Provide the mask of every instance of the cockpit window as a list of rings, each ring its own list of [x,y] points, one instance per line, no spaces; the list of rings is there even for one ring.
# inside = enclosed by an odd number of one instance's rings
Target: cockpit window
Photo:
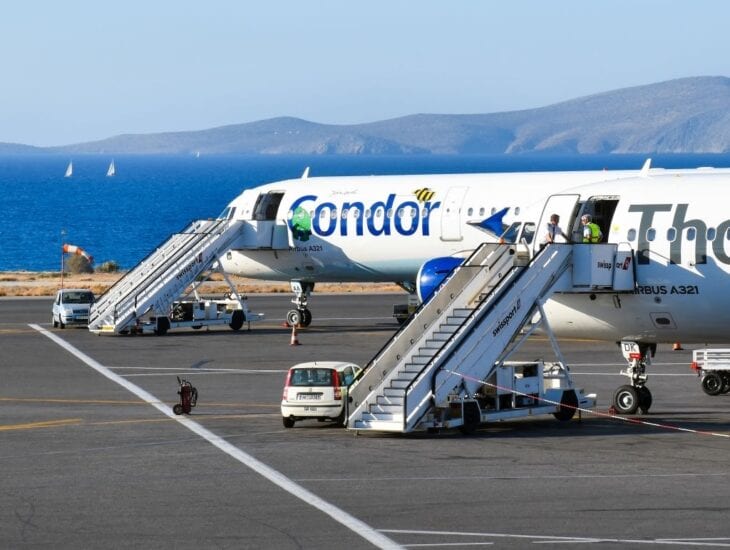
[[[219,215],[217,218],[219,220],[228,219],[232,219],[235,213],[236,208],[235,207],[227,206]]]
[[[502,241],[506,243],[515,243],[517,239],[518,234],[522,224],[521,222],[515,222],[509,226],[504,232],[501,237]]]

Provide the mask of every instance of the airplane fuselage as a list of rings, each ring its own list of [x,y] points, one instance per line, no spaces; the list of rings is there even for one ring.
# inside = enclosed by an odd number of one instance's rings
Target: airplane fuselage
[[[728,171],[709,172],[686,170],[637,178],[635,172],[585,172],[315,178],[274,183],[248,190],[230,204],[230,216],[246,221],[244,231],[221,262],[227,272],[266,280],[413,282],[423,263],[439,256],[464,256],[490,237],[474,224],[508,206],[503,225],[521,222],[536,230],[532,246],[542,238],[545,218],[560,201],[551,202],[550,195],[563,194],[577,197],[560,216],[573,235],[580,235],[579,215],[588,211],[599,217],[606,241],[630,248],[634,254],[636,286],[634,293],[555,294],[545,306],[550,324],[557,336],[659,342],[700,342],[727,341],[726,327],[730,319],[730,295],[727,290],[730,265],[730,213],[718,203],[730,182]]]

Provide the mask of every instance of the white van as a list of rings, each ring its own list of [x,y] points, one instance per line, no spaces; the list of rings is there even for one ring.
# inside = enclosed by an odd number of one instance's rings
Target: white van
[[[331,420],[340,424],[344,424],[345,404],[347,397],[347,390],[362,369],[357,365],[348,362],[328,361],[318,361],[298,364],[290,368],[287,374],[281,405],[281,409],[284,427],[289,428],[293,427],[296,421],[315,418],[320,421]]]
[[[84,289],[62,289],[57,292],[52,309],[52,323],[54,328],[59,327],[62,329],[69,325],[80,325],[87,326],[89,319],[89,313],[91,305],[94,301],[94,295],[90,290]]]

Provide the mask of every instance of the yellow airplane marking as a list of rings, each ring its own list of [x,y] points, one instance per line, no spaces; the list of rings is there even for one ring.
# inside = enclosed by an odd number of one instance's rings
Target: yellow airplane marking
[[[36,422],[10,425],[0,425],[0,431],[25,430],[31,429],[46,428],[60,427],[72,425],[77,425],[82,423],[82,419],[78,418],[71,418],[73,419],[53,420]]]

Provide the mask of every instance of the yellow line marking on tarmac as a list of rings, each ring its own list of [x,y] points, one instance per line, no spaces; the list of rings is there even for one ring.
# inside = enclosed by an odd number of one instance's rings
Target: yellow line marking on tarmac
[[[85,426],[106,426],[110,425],[158,423],[170,423],[175,419],[167,418],[133,419],[98,421],[85,421],[80,418],[70,419],[54,420],[8,425],[0,425],[0,432],[7,431],[13,431],[46,428],[55,428]],[[214,420],[225,419],[245,419],[271,416],[271,413],[267,414],[230,414],[208,415],[192,415],[198,419]]]
[[[29,333],[33,332],[32,329],[20,329],[22,328],[14,329],[6,329],[0,328],[0,334],[16,334]]]
[[[0,425],[0,431],[25,430],[31,429],[46,428],[62,427],[81,424],[83,420],[79,418],[74,418],[72,419],[52,420],[39,422],[10,425]]]
[[[121,404],[144,405],[148,405],[144,401],[136,400],[110,400],[88,399],[69,399],[47,398],[24,398],[0,397],[0,402],[7,402],[54,403],[77,404]]]
[[[47,398],[24,398],[0,397],[0,402],[10,402],[21,403],[25,402],[32,403],[50,403],[73,404],[89,404],[112,405],[147,405],[148,403],[143,401],[127,400],[110,400],[88,399],[69,399]],[[259,408],[267,408],[278,409],[279,404],[255,403],[211,403],[205,402],[205,407],[219,407],[242,408],[248,407]],[[165,405],[170,403],[160,402],[160,404]]]

